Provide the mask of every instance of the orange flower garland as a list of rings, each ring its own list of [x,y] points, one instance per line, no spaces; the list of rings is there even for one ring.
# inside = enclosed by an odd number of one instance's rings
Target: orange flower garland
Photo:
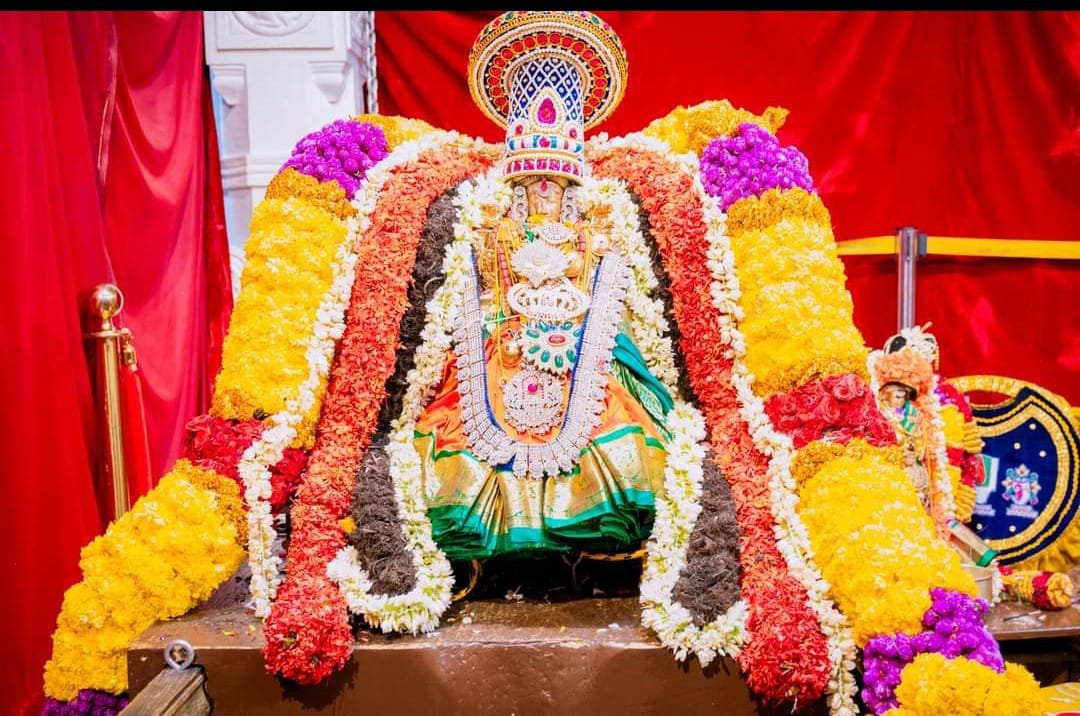
[[[302,684],[318,683],[342,666],[351,652],[352,636],[345,599],[325,574],[327,564],[346,542],[339,522],[347,513],[355,476],[372,434],[385,393],[385,384],[394,369],[401,317],[408,305],[407,294],[419,241],[429,207],[436,198],[470,176],[482,173],[490,165],[490,157],[476,148],[458,143],[424,153],[395,169],[383,189],[359,247],[356,275],[344,333],[338,348],[308,470],[292,510],[292,533],[287,559],[287,575],[265,625],[267,670]]]
[[[811,702],[824,694],[831,670],[826,640],[810,607],[805,589],[794,579],[775,544],[774,519],[771,511],[766,457],[758,451],[738,411],[738,401],[731,379],[732,360],[725,352],[710,294],[711,275],[701,267],[707,266],[706,228],[701,206],[696,202],[691,176],[656,153],[627,148],[613,150],[591,159],[594,176],[618,178],[628,183],[646,211],[671,284],[674,312],[682,336],[681,343],[691,383],[706,418],[719,466],[731,486],[741,531],[742,596],[751,607],[747,623],[748,641],[738,659],[751,689],[769,702]]]

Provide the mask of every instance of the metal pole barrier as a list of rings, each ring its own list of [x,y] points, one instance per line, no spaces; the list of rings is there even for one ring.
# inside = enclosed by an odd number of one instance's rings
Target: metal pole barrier
[[[920,235],[915,227],[909,226],[897,228],[896,239],[896,248],[898,275],[898,312],[897,317],[898,331],[915,325],[916,262],[919,255],[925,252],[925,235]]]
[[[96,340],[96,373],[98,413],[103,421],[105,446],[104,455],[104,472],[113,497],[113,520],[117,519],[130,509],[124,452],[123,433],[120,408],[120,375],[121,343],[127,331],[115,329],[112,319],[123,309],[123,295],[114,284],[102,284],[95,287],[90,300],[90,308],[96,321],[100,321],[99,329],[89,334]]]

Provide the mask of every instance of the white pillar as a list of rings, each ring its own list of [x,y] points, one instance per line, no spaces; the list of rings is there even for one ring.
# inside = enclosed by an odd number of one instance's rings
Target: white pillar
[[[206,61],[211,70],[214,89],[220,98],[215,105],[234,292],[238,283],[252,210],[263,197],[267,186],[301,137],[335,120],[376,109],[373,12],[347,11],[209,11],[204,13]]]

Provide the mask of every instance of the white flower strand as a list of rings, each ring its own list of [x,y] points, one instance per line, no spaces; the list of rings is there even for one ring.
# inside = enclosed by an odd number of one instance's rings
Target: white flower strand
[[[701,444],[706,437],[704,419],[696,408],[679,400],[668,416],[668,428],[673,434],[667,449],[664,477],[665,491],[657,499],[653,531],[646,546],[647,558],[641,582],[642,624],[655,632],[665,646],[671,649],[680,662],[692,652],[704,667],[719,655],[737,657],[745,640],[748,605],[741,599],[703,628],[695,624],[689,610],[673,599],[673,591],[687,560],[690,538],[701,510],[702,466],[705,450]],[[600,206],[608,207],[612,245],[629,260],[635,280],[625,298],[632,332],[649,370],[676,396],[678,376],[668,322],[664,315],[662,302],[650,296],[658,286],[649,250],[641,230],[636,208],[624,184],[616,180],[609,179],[601,181],[585,180],[579,194],[585,216]]]
[[[336,345],[344,330],[344,315],[352,288],[356,255],[351,241],[345,241],[337,250],[333,267],[333,280],[317,311],[315,325],[306,352],[309,372],[297,395],[288,399],[283,410],[268,419],[269,427],[244,451],[237,469],[244,485],[247,505],[249,563],[252,575],[250,589],[256,616],[263,618],[267,616],[279,583],[281,559],[273,550],[275,533],[269,500],[272,491],[270,466],[281,460],[285,450],[296,437],[298,426],[316,401],[316,392],[325,381]],[[356,223],[350,220],[350,230]]]
[[[422,462],[413,442],[415,423],[441,379],[447,352],[452,346],[453,326],[462,319],[463,294],[469,272],[471,251],[467,242],[458,239],[448,247],[443,262],[445,281],[426,306],[427,313],[413,367],[410,371],[401,415],[394,421],[388,446],[389,466],[407,549],[411,555],[416,575],[416,585],[408,593],[397,595],[374,594],[372,582],[360,563],[358,554],[353,546],[344,547],[328,565],[327,576],[337,583],[351,611],[386,633],[397,631],[415,634],[434,630],[451,601],[454,580],[450,563],[435,543],[426,511],[427,502],[424,493]],[[459,195],[471,193],[466,182],[459,191]]]
[[[370,169],[352,203],[358,214],[348,220],[346,237],[335,253],[331,285],[321,300],[305,354],[309,373],[295,396],[286,400],[283,410],[269,417],[266,430],[244,451],[238,464],[238,472],[245,488],[244,495],[248,508],[248,558],[252,576],[250,590],[256,616],[266,618],[280,582],[281,557],[273,551],[275,532],[269,499],[272,491],[270,467],[282,459],[285,450],[297,436],[297,429],[306,415],[322,398],[337,342],[345,331],[344,319],[355,277],[356,252],[361,238],[370,226],[372,214],[382,190],[396,167],[415,160],[422,152],[439,149],[454,143],[481,147],[483,143],[455,133],[438,131],[403,144]]]
[[[939,503],[945,525],[939,525],[940,530],[947,531],[951,522],[955,520],[956,514],[955,502],[950,478],[948,472],[948,460],[942,407],[937,390],[940,380],[939,375],[934,372],[931,386],[925,403],[929,407],[931,431],[930,438],[932,442],[931,448],[933,452],[934,466],[934,476],[937,493],[936,497]]]
[[[818,619],[826,639],[831,668],[827,690],[830,712],[836,716],[852,716],[858,712],[853,698],[857,689],[854,674],[856,663],[856,648],[848,621],[828,596],[830,586],[815,564],[807,530],[796,509],[799,500],[791,470],[793,447],[790,437],[776,430],[766,413],[763,401],[752,389],[754,378],[744,363],[746,344],[737,323],[743,316],[738,303],[740,292],[735,260],[726,231],[726,216],[705,192],[697,171],[693,174],[695,191],[702,205],[707,228],[709,267],[713,277],[712,294],[714,305],[720,313],[721,335],[729,342],[733,360],[732,381],[736,389],[740,412],[758,449],[769,459],[767,471],[777,545],[791,573],[807,591],[809,604]]]
[[[738,301],[740,294],[734,258],[726,232],[726,216],[705,192],[700,180],[697,157],[691,153],[676,155],[664,141],[639,134],[633,134],[611,140],[601,139],[590,142],[586,150],[598,154],[621,147],[659,154],[669,161],[682,166],[694,180],[694,191],[702,207],[707,227],[708,262],[713,280],[711,291],[713,303],[719,312],[719,332],[728,349],[725,354],[733,359],[732,381],[737,393],[740,412],[758,449],[769,458],[768,474],[777,548],[784,557],[792,576],[807,590],[809,606],[816,616],[827,641],[831,670],[828,688],[830,712],[838,716],[851,716],[857,712],[854,702],[856,687],[853,673],[856,665],[855,646],[848,623],[828,596],[829,586],[813,562],[813,554],[805,527],[796,511],[798,499],[790,472],[792,444],[789,438],[775,430],[764,410],[764,404],[751,388],[754,378],[744,365],[745,340],[737,326],[744,316]]]

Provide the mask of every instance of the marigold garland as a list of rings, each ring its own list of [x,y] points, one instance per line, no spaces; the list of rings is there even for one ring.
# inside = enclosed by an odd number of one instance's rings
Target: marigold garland
[[[311,205],[322,209],[343,221],[356,215],[356,211],[350,202],[345,190],[335,181],[321,182],[315,178],[301,173],[291,167],[283,170],[273,178],[267,188],[264,199],[282,199],[295,198],[302,199]]]
[[[791,474],[797,485],[801,485],[818,473],[825,464],[841,456],[861,460],[873,457],[887,462],[898,468],[903,468],[903,451],[897,444],[885,447],[873,445],[860,437],[847,442],[815,441],[798,450],[791,463]]]
[[[1003,675],[981,664],[965,658],[948,659],[940,654],[921,654],[903,669],[896,695],[901,707],[887,711],[888,716],[941,716],[945,714],[963,714],[967,716],[1034,716],[1048,713],[1050,705],[1034,677],[1024,668],[1014,664],[1007,664]]]
[[[82,551],[80,563],[83,579],[66,591],[53,640],[53,654],[45,668],[45,695],[60,700],[74,700],[82,689],[96,689],[119,694],[127,689],[126,651],[135,638],[157,620],[181,615],[208,597],[216,587],[235,572],[244,553],[237,543],[235,516],[240,507],[235,493],[208,473],[181,459],[159,484]],[[222,488],[220,492],[200,486],[204,484]]]
[[[828,224],[792,215],[765,229],[729,233],[741,291],[740,304],[746,317],[738,325],[746,340],[746,367],[755,378],[752,388],[762,398],[791,390],[815,378],[850,373],[868,381],[866,362],[868,352],[853,322],[853,305],[850,294],[844,287],[844,271]],[[747,198],[734,203],[734,207],[759,199]]]
[[[284,410],[287,399],[295,397],[308,375],[307,348],[320,305],[333,280],[336,254],[347,238],[347,222],[299,198],[263,200],[254,211],[239,294],[223,347],[222,368],[216,380],[211,414],[222,418],[248,420],[258,411],[271,415]],[[318,387],[316,399],[297,429],[297,444],[310,448],[325,386]]]
[[[851,620],[856,641],[861,646],[876,634],[917,633],[922,630],[922,618],[931,605],[930,589],[940,587],[972,595],[977,593],[973,578],[962,568],[958,554],[935,535],[933,524],[921,505],[904,472],[879,454],[864,452],[856,457],[842,455],[825,463],[813,477],[801,483],[799,511],[809,531],[811,542],[822,572],[832,586],[832,595]]]
[[[767,462],[755,447],[738,413],[738,402],[730,380],[731,357],[711,311],[710,277],[698,268],[706,264],[706,224],[690,171],[665,156],[667,148],[659,143],[653,148],[615,143],[591,145],[593,175],[621,178],[641,200],[670,278],[675,316],[682,334],[680,346],[685,356],[692,385],[705,415],[718,464],[730,484],[743,537],[741,545],[742,593],[749,607],[747,623],[748,640],[738,657],[751,690],[773,703],[814,701],[824,693],[831,669],[826,640],[808,601],[805,589],[792,576],[777,547],[767,483],[761,480]]]
[[[399,115],[362,114],[353,118],[358,122],[371,124],[379,127],[384,132],[388,146],[391,151],[406,143],[419,139],[424,136],[441,130],[437,129],[423,120],[407,118]]]
[[[695,155],[700,155],[706,146],[718,137],[734,134],[742,123],[756,124],[774,133],[782,126],[789,111],[779,107],[769,107],[760,115],[736,108],[728,100],[715,100],[688,107],[679,106],[663,117],[652,121],[641,134],[664,141],[676,155],[691,152]]]
[[[370,206],[358,205],[358,217],[367,224],[360,242],[345,334],[340,342],[330,381],[331,386],[319,425],[319,436],[292,512],[292,534],[287,559],[288,576],[265,624],[267,669],[302,684],[316,683],[341,666],[348,657],[351,639],[345,599],[325,573],[328,562],[346,543],[338,522],[347,512],[354,478],[376,422],[387,378],[393,371],[401,316],[408,304],[407,293],[417,246],[430,202],[461,181],[484,170],[490,161],[478,144],[452,133],[437,133],[398,148],[369,174],[368,181],[382,190],[368,196],[362,186],[356,202],[377,202]],[[375,174],[393,166],[392,173],[376,182]],[[315,621],[313,609],[321,610]]]

